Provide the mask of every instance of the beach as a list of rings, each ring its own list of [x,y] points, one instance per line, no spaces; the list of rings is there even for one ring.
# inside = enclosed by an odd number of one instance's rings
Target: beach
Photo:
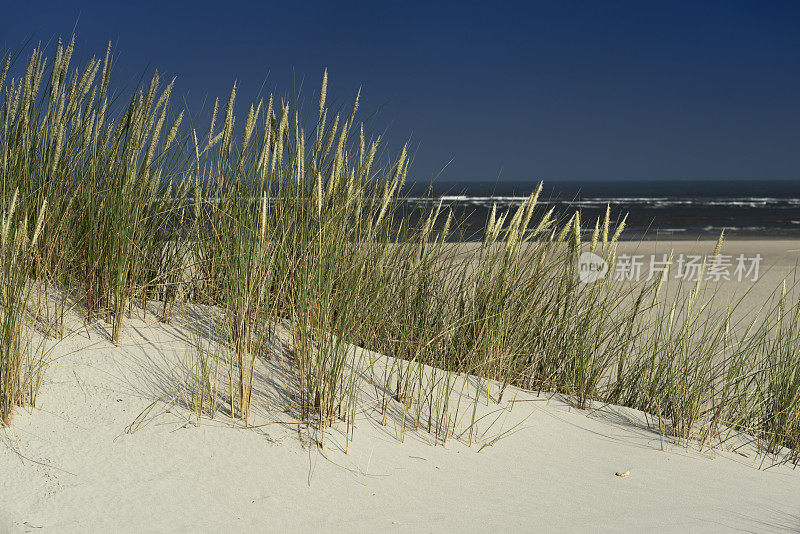
[[[361,532],[800,531],[800,296],[800,187],[783,172],[714,173],[668,171],[680,149],[667,150],[659,164],[643,150],[640,170],[620,171],[636,151],[629,141],[615,141],[624,150],[601,169],[565,136],[548,175],[568,178],[547,187],[531,163],[530,140],[505,153],[517,163],[517,182],[478,166],[494,158],[483,133],[466,149],[476,164],[453,173],[458,182],[437,182],[438,174],[416,170],[418,146],[385,134],[360,89],[345,98],[328,84],[327,67],[310,95],[244,88],[234,77],[220,98],[187,99],[172,75],[147,66],[133,83],[111,83],[116,51],[108,40],[99,54],[86,54],[74,35],[70,39],[32,40],[0,56],[0,532]],[[471,118],[467,131],[502,133],[461,110],[451,116]],[[557,172],[573,163],[592,171],[588,175]],[[219,90],[217,75],[197,95]]]
[[[321,448],[312,429],[295,423],[286,404],[292,389],[282,378],[280,358],[259,362],[249,428],[221,410],[214,419],[203,417],[199,422],[187,403],[183,387],[188,356],[192,351],[191,335],[183,322],[189,315],[178,313],[170,326],[159,322],[154,314],[130,318],[118,347],[110,341],[111,328],[101,320],[84,329],[77,320],[68,336],[52,348],[48,370],[35,407],[18,409],[12,425],[0,430],[4,443],[0,450],[0,530],[7,532],[183,532],[203,530],[430,531],[612,531],[718,532],[735,528],[763,532],[791,532],[800,528],[800,472],[785,464],[763,470],[765,460],[746,437],[732,437],[724,444],[679,444],[661,432],[653,418],[631,409],[596,403],[582,411],[567,397],[510,388],[499,405],[492,385],[488,386],[491,400],[474,401],[474,392],[453,396],[471,409],[462,408],[458,428],[467,428],[474,404],[479,422],[467,435],[454,435],[444,444],[424,428],[403,427],[404,415],[380,413],[374,369],[386,359],[360,350],[359,357],[374,370],[360,375],[358,411],[351,442],[346,440],[344,424],[333,424]],[[730,253],[761,254],[776,264],[763,281],[768,288],[779,283],[797,256],[798,241],[759,241],[728,242]],[[662,252],[662,244],[623,244],[620,250],[632,253]],[[707,249],[710,243],[670,243],[685,254]],[[735,282],[722,282],[721,292],[738,292]],[[193,313],[214,313],[198,307]]]

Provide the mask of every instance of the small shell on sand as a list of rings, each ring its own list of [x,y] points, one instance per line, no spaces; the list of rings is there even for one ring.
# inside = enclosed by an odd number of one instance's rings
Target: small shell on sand
[[[629,471],[619,472],[620,471],[616,472],[616,476],[621,477],[626,477],[630,476],[630,472]]]

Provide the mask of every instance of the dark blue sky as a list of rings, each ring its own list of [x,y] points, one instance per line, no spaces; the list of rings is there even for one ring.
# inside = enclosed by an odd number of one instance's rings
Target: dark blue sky
[[[266,79],[266,89],[292,98],[299,91],[309,103],[318,87],[324,65],[329,68],[331,98],[344,105],[363,86],[362,111],[380,111],[371,124],[373,131],[387,130],[392,150],[411,138],[415,158],[411,177],[425,181],[443,170],[442,180],[501,180],[704,179],[800,179],[800,2],[575,2],[525,3],[461,2],[452,4],[397,2],[302,3],[162,2],[18,2],[2,7],[0,46],[16,48],[29,37],[43,41],[78,30],[78,53],[103,55],[107,40],[113,40],[117,56],[114,80],[120,87],[151,67],[178,78],[177,87],[192,109],[198,109],[205,95],[225,97],[236,78],[241,88],[237,109],[242,116]]]

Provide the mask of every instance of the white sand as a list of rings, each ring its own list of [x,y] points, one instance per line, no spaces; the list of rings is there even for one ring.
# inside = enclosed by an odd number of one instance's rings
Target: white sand
[[[478,415],[488,414],[477,427],[483,439],[470,447],[453,439],[443,448],[425,431],[400,431],[395,417],[382,427],[376,408],[375,388],[365,380],[354,441],[345,455],[342,429],[329,433],[322,451],[294,424],[274,424],[248,429],[233,426],[224,414],[197,427],[186,410],[172,400],[190,344],[186,329],[154,323],[149,320],[128,320],[120,348],[110,344],[104,324],[75,334],[57,346],[35,410],[18,409],[13,426],[0,432],[0,532],[84,532],[351,531],[643,531],[800,531],[800,472],[785,465],[759,471],[760,460],[747,445],[738,452],[679,447],[648,428],[642,414],[628,409],[595,406],[591,413],[570,408],[561,400],[519,391],[513,411],[481,403]],[[278,406],[287,402],[283,379],[268,365],[263,365],[254,391],[254,425],[289,419]],[[136,432],[125,432],[144,410],[158,400]],[[614,476],[617,472],[631,471],[628,478]]]

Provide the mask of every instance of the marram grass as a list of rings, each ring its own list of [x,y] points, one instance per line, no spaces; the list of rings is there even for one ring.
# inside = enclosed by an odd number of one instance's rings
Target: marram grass
[[[606,278],[592,284],[579,284],[576,257],[587,249],[603,257],[613,268],[624,223],[607,210],[604,218],[588,222],[588,241],[580,211],[565,221],[539,209],[538,189],[521,206],[506,212],[491,210],[481,243],[457,243],[460,229],[448,205],[439,203],[415,223],[398,209],[410,162],[406,147],[392,158],[358,121],[358,95],[348,109],[328,107],[326,70],[314,116],[274,96],[240,107],[235,83],[227,99],[216,100],[208,122],[183,120],[190,112],[173,107],[175,80],[165,81],[156,73],[142,86],[123,94],[112,89],[112,49],[82,65],[73,65],[74,39],[56,45],[52,62],[38,46],[24,66],[6,57],[0,76],[0,199],[4,208],[0,274],[3,278],[0,354],[0,416],[10,422],[14,407],[34,400],[39,375],[28,342],[33,321],[46,320],[49,336],[63,336],[69,297],[76,296],[85,321],[108,321],[111,341],[120,342],[129,315],[146,312],[148,300],[161,301],[160,321],[169,322],[176,302],[216,306],[224,315],[223,365],[218,369],[211,339],[198,331],[193,359],[191,404],[198,417],[217,413],[218,402],[226,402],[231,416],[247,422],[251,413],[254,372],[258,360],[272,358],[276,327],[287,328],[298,419],[314,425],[323,444],[326,429],[340,419],[351,431],[359,393],[353,345],[387,356],[384,368],[371,367],[383,413],[399,405],[405,424],[432,432],[442,443],[457,434],[456,415],[475,411],[475,402],[500,402],[509,386],[569,394],[579,407],[608,401],[644,410],[659,420],[659,429],[681,441],[724,442],[729,429],[745,430],[761,441],[766,454],[785,449],[795,462],[800,450],[800,308],[791,287],[748,325],[732,324],[737,303],[720,305],[703,282],[690,289],[688,300],[668,288],[668,276],[631,286]],[[456,387],[455,376],[474,376],[472,407]],[[248,111],[238,122],[237,107]]]

